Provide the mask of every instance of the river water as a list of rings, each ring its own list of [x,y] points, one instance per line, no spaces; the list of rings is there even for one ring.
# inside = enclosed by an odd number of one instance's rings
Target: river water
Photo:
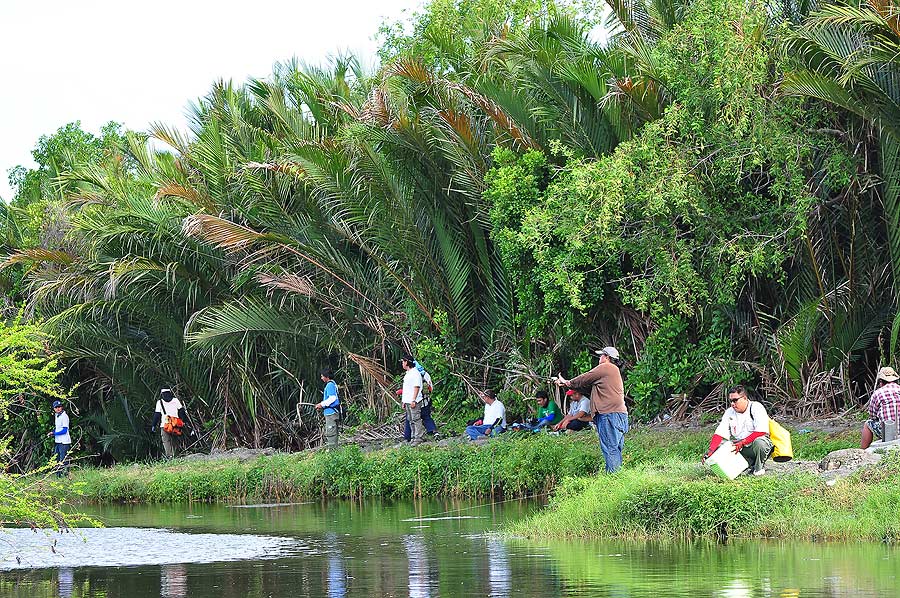
[[[107,506],[91,511],[108,527],[63,534],[13,530],[0,531],[0,597],[196,598],[437,596],[568,596],[635,597],[702,596],[729,598],[758,597],[900,597],[900,548],[862,543],[852,545],[732,541],[728,543],[548,542],[502,539],[494,532],[540,506],[532,501],[513,501],[491,505],[430,501],[397,503],[318,501],[298,504],[249,505],[238,507],[197,505]]]

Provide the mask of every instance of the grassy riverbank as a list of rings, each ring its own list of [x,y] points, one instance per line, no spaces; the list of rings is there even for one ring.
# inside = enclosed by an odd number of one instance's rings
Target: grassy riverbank
[[[534,538],[639,538],[643,539],[705,537],[777,538],[812,540],[864,540],[900,543],[900,526],[896,508],[900,501],[900,453],[894,452],[877,465],[829,485],[819,476],[807,473],[745,477],[730,482],[719,479],[695,464],[671,459],[655,464],[642,464],[610,476],[566,479],[558,486],[548,507],[510,529],[514,534]]]
[[[260,457],[250,461],[193,462],[181,460],[98,469],[88,468],[74,474],[74,481],[86,501],[127,501],[160,502],[191,501],[226,502],[253,500],[279,501],[322,496],[346,498],[381,497],[391,498],[432,497],[475,498],[489,496],[518,497],[548,492],[562,477],[593,474],[601,467],[596,439],[540,436],[514,439],[510,437],[484,443],[455,442],[447,446],[423,446],[417,449],[406,447],[365,452],[354,446],[346,446],[335,452],[311,452]]]
[[[370,497],[407,498],[419,496],[472,498],[525,496],[549,492],[564,478],[593,475],[603,467],[596,436],[588,432],[568,436],[522,435],[509,434],[485,443],[453,442],[446,446],[423,446],[417,449],[404,448],[365,452],[351,445],[334,452],[312,452],[264,457],[249,461],[216,461],[194,462],[183,460],[121,466],[108,469],[86,468],[74,473],[73,485],[82,493],[82,500],[94,502],[123,501],[158,502],[194,501],[229,502],[252,500],[278,501],[321,496],[349,498]],[[625,469],[674,458],[695,462],[705,450],[709,432],[697,432],[637,430],[626,437]],[[815,433],[797,436],[795,442],[798,458],[816,459],[835,449],[853,445],[848,437]]]

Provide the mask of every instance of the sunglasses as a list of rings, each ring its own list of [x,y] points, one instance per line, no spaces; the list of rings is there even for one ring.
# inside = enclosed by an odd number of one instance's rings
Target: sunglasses
[[[737,397],[739,398],[732,398],[728,400],[732,403],[735,403],[741,400],[742,397]]]

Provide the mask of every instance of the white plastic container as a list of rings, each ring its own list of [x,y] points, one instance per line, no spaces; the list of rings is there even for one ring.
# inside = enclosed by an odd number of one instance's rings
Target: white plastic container
[[[739,453],[734,453],[734,445],[728,440],[722,442],[713,455],[706,459],[706,464],[711,467],[716,474],[726,479],[732,480],[748,469],[749,465],[745,458]]]

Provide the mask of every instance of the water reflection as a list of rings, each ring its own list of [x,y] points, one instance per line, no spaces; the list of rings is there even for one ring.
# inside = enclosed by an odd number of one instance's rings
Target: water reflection
[[[405,535],[403,541],[409,563],[408,588],[410,598],[432,598],[428,554],[425,539],[422,535]]]
[[[184,598],[188,595],[187,590],[187,567],[183,564],[174,564],[172,565],[163,565],[161,568],[161,583],[160,594],[161,598]]]
[[[0,595],[4,598],[157,598],[340,597],[410,596],[416,598],[475,596],[542,598],[546,596],[638,598],[694,597],[723,598],[781,598],[896,597],[900,578],[900,550],[884,545],[839,545],[736,542],[723,546],[712,543],[561,542],[537,543],[485,535],[484,530],[501,527],[505,518],[522,516],[522,509],[471,509],[480,519],[430,519],[423,523],[424,517],[454,509],[453,505],[379,505],[352,503],[273,507],[269,509],[232,509],[197,507],[164,513],[163,521],[172,531],[151,530],[139,548],[127,545],[135,529],[110,528],[80,544],[60,544],[63,559],[79,558],[96,566],[73,566],[61,561],[59,568],[0,571]],[[256,553],[249,560],[219,561],[222,552],[236,557],[235,546],[255,547],[259,537],[281,537],[305,550],[278,554]],[[136,523],[149,514],[129,508],[114,512],[117,522]],[[136,557],[151,548],[143,557],[148,564],[136,564]]]
[[[492,598],[506,598],[510,595],[512,580],[512,573],[506,545],[499,538],[493,537],[487,541],[487,555],[489,587],[489,596]]]
[[[74,582],[74,568],[62,567],[57,572],[58,594],[59,598],[71,598],[73,594]]]
[[[330,532],[325,535],[328,556],[327,595],[330,598],[343,598],[347,592],[347,577],[336,533]]]

